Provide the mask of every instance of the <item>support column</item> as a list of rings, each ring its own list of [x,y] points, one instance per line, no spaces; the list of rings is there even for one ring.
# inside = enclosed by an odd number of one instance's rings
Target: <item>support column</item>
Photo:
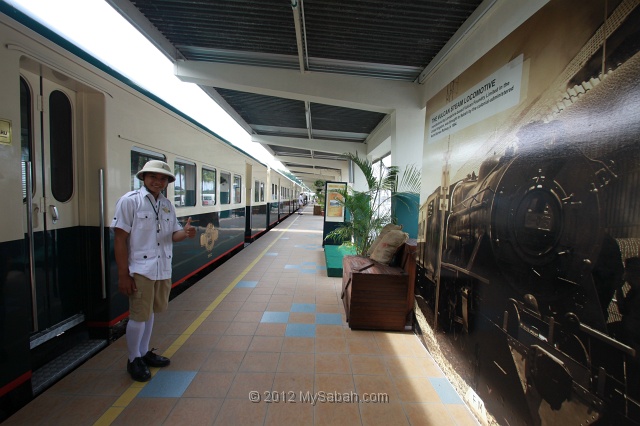
[[[391,156],[392,164],[399,167],[401,173],[410,166],[422,170],[422,160],[425,124],[425,108],[421,109],[397,109],[392,115],[393,128],[391,132]],[[420,195],[416,194],[403,202],[399,200],[394,201],[392,207],[398,224],[402,224],[404,232],[408,233],[411,238],[417,238],[419,202]]]

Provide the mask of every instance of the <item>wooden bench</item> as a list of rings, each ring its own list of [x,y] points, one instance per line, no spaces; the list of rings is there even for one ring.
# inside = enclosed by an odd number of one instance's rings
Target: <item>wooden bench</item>
[[[404,331],[407,324],[412,324],[412,315],[414,300],[416,241],[410,239],[396,256],[400,259],[399,266],[389,266],[381,264],[365,257],[355,256],[344,256],[343,261],[343,271],[342,298],[347,320],[351,329],[367,329]]]

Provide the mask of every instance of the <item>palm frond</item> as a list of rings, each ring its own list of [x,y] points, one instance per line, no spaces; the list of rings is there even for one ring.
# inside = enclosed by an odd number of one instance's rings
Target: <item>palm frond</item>
[[[343,155],[352,161],[362,172],[367,182],[367,191],[359,191],[351,189],[339,191],[343,198],[340,202],[349,213],[350,218],[337,228],[327,235],[326,240],[345,241],[353,245],[358,255],[365,256],[374,239],[376,238],[383,226],[394,221],[393,213],[384,207],[391,199],[411,207],[418,206],[421,179],[420,172],[415,166],[408,166],[402,173],[397,166],[386,166],[381,162],[374,165],[365,158],[361,158],[356,154],[348,154]]]

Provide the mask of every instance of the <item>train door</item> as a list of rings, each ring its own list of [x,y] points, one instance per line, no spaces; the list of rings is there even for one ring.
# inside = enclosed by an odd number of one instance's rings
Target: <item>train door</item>
[[[26,234],[30,268],[32,301],[31,348],[50,340],[66,330],[84,321],[82,305],[83,295],[81,277],[83,264],[81,256],[83,244],[79,223],[78,189],[76,161],[75,92],[33,73],[23,70],[21,80],[21,127],[23,138],[23,180],[22,185],[25,202],[25,222],[28,228]],[[29,180],[31,188],[26,187]]]

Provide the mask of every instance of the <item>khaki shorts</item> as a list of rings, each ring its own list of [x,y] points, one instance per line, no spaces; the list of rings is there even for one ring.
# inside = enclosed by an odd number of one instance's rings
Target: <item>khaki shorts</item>
[[[168,306],[169,295],[171,288],[171,279],[153,281],[144,276],[138,274],[134,274],[133,278],[135,282],[137,290],[133,295],[129,296],[129,307],[130,309],[129,316],[132,321],[144,322],[150,319],[151,313],[159,313],[165,311]]]

